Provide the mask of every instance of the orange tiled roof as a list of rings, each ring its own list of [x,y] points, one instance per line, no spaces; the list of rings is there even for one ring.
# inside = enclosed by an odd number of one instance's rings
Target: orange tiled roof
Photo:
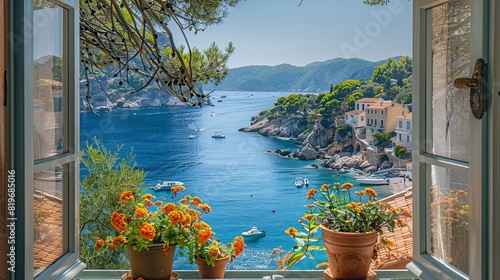
[[[62,214],[63,211],[62,200],[52,196],[45,194],[36,191],[34,197],[34,213],[35,222],[34,251],[34,265],[35,271],[39,269],[45,269],[63,255],[62,240],[62,223],[63,219]]]
[[[407,263],[411,261],[413,250],[413,237],[412,218],[406,218],[406,226],[394,228],[394,232],[384,231],[384,238],[391,241],[395,244],[394,248],[390,251],[384,246],[379,246],[378,254],[379,258],[371,263],[371,269],[390,269],[403,268]],[[395,207],[408,209],[413,214],[412,199],[412,190],[410,187],[409,189],[380,200],[380,202],[385,202]]]
[[[347,115],[357,115],[362,113],[365,111],[359,110],[352,110],[345,113]]]
[[[367,107],[367,109],[384,109],[392,106],[393,103],[391,102],[379,102],[372,104]]]
[[[412,118],[412,113],[410,113],[396,117],[399,119],[401,118],[402,119],[406,119],[411,120]]]

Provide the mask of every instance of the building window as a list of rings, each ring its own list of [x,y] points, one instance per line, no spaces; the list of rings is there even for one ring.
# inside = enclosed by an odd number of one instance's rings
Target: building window
[[[384,122],[383,120],[380,120],[380,124],[383,128]]]
[[[406,127],[409,131],[411,128],[411,121],[408,121]]]
[[[375,119],[374,122],[374,126],[377,126],[377,119]]]
[[[381,115],[385,114],[384,113],[384,111],[381,111]]]
[[[403,121],[399,120],[398,125],[399,128],[403,128],[402,122]]]

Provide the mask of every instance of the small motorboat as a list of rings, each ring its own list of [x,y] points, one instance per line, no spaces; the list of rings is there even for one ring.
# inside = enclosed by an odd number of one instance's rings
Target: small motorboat
[[[195,129],[196,132],[200,132],[201,130],[201,128],[197,127]]]
[[[303,182],[302,178],[296,178],[294,182],[295,186],[298,187],[302,187],[304,184],[304,180]]]
[[[183,186],[184,184],[183,182],[177,181],[164,181],[160,184],[161,183],[158,183],[150,189],[152,189],[155,191],[169,190],[174,186]]]
[[[304,180],[304,184],[307,188],[309,184],[309,181],[306,177]]]
[[[258,227],[252,227],[250,230],[242,232],[242,236],[245,238],[258,238],[263,237],[267,234],[266,233],[265,231],[260,231],[256,228]]]
[[[390,182],[390,180],[385,178],[375,177],[371,176],[373,177],[367,176],[369,177],[358,177],[357,176],[356,181],[362,185],[388,185]]]
[[[210,116],[215,116],[215,113],[212,111],[210,114]]]
[[[222,134],[222,132],[215,132],[212,136],[212,138],[225,138],[225,135]]]
[[[195,135],[189,135],[188,138],[190,139],[194,139],[195,137]]]

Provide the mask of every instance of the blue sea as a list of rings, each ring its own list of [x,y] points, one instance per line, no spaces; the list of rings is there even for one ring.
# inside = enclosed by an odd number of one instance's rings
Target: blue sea
[[[212,207],[212,213],[204,215],[204,220],[208,222],[216,233],[216,237],[225,243],[254,226],[266,231],[266,236],[253,242],[247,242],[246,252],[230,265],[232,270],[275,270],[276,265],[271,256],[273,249],[280,246],[287,252],[296,244],[284,231],[291,226],[300,229],[299,219],[305,211],[304,204],[312,202],[305,198],[308,189],[319,188],[322,184],[349,181],[355,183],[351,175],[338,173],[321,167],[321,161],[306,161],[284,158],[270,152],[279,149],[300,149],[296,142],[272,137],[265,137],[255,133],[239,132],[240,128],[249,126],[251,117],[263,110],[270,109],[278,97],[290,94],[279,92],[229,92],[217,91],[211,94],[214,106],[179,108],[121,109],[100,113],[97,117],[91,112],[81,112],[81,148],[95,136],[109,149],[114,150],[123,144],[121,152],[124,156],[132,150],[138,167],[146,171],[145,189],[165,180],[177,180],[185,183],[186,189],[184,193],[198,196]],[[316,260],[305,259],[291,269],[315,269],[316,264],[327,260],[324,254],[316,254]],[[177,257],[173,268],[179,270],[197,268],[189,263],[186,258]],[[295,177],[309,178],[309,187],[296,188],[294,184]],[[389,196],[391,191],[375,187],[381,197]],[[217,131],[225,135],[224,140],[210,137]],[[170,197],[168,192],[155,192],[156,197]],[[313,163],[321,168],[310,168]],[[195,139],[189,139],[189,135],[194,135]],[[361,189],[356,184],[354,190]]]

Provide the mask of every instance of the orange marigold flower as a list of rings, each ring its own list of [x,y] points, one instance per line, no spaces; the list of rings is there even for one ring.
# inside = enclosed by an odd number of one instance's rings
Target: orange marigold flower
[[[355,192],[358,196],[362,196],[366,195],[366,191],[362,190],[361,191]]]
[[[206,223],[202,221],[200,222],[199,222],[195,224],[194,225],[195,228],[200,229],[207,229],[211,230],[211,227]]]
[[[120,197],[120,201],[125,202],[131,201],[134,200],[134,197],[132,192],[130,191],[126,191],[122,193]]]
[[[305,215],[304,213],[304,218],[308,220],[309,221],[311,221],[313,217],[313,214],[307,213]]]
[[[233,245],[234,251],[235,256],[239,256],[242,252],[243,254],[244,249],[246,246],[244,241],[242,237],[240,236],[239,236],[235,238],[234,241]]]
[[[140,230],[139,234],[144,238],[148,240],[153,240],[156,234],[156,229],[150,224],[146,222],[142,222],[144,223],[140,226]]]
[[[161,209],[163,213],[168,214],[176,209],[176,205],[173,203],[169,203],[165,204]]]
[[[104,240],[100,238],[98,238],[95,243],[95,249],[98,250],[103,249],[105,248],[105,244],[106,245]]]
[[[329,185],[327,184],[323,184],[320,189],[322,191],[326,191],[329,187]]]
[[[341,185],[339,184],[341,183],[337,182],[335,183],[334,184],[334,188],[337,188]]]
[[[111,219],[111,223],[119,232],[124,231],[127,225],[127,224],[125,221],[125,216],[116,212],[113,212],[112,215]]]
[[[137,208],[134,215],[134,218],[143,218],[147,216],[148,212],[149,211],[145,208]]]
[[[377,197],[377,193],[372,189],[371,188],[367,188],[366,187],[365,192],[372,197]]]
[[[354,185],[351,183],[347,182],[347,183],[342,184],[341,188],[348,189],[352,188]]]
[[[200,216],[201,218],[200,212],[197,211],[192,209],[188,209],[188,213],[191,217],[192,221],[196,221],[201,219]]]
[[[292,227],[288,228],[286,231],[285,229],[285,233],[293,237],[297,235],[298,234],[298,230]]]
[[[155,198],[157,198],[151,194],[146,194],[141,198],[151,201]]]
[[[318,191],[316,189],[312,189],[308,191],[306,197],[307,199],[311,199],[314,198],[315,195]]]
[[[190,199],[190,203],[194,205],[194,206],[198,206],[202,201],[201,198],[197,197],[193,197]]]
[[[298,221],[300,223],[304,222],[305,218],[304,220],[304,217],[300,217]]]
[[[198,207],[205,213],[210,213],[211,211],[211,207],[207,204],[200,204]]]
[[[219,248],[218,243],[214,240],[208,249],[210,257],[215,259],[219,258],[220,249]]]
[[[182,224],[187,225],[185,224],[190,224],[191,222],[191,216],[188,214],[184,214],[183,217]]]
[[[171,221],[173,225],[176,225],[182,222],[184,217],[184,214],[180,211],[175,210],[168,213],[169,220]]]
[[[175,197],[180,191],[184,191],[185,189],[185,187],[183,186],[173,186],[171,189],[171,191]]]
[[[159,207],[163,205],[163,202],[161,201],[156,201],[155,203],[154,201],[154,206]]]
[[[202,245],[206,243],[212,237],[214,233],[209,229],[205,229],[203,230],[199,230],[198,233],[198,243]]]
[[[116,247],[115,248],[123,244],[126,244],[127,243],[127,239],[123,236],[117,236],[115,237],[114,237],[112,242],[112,246]]]

